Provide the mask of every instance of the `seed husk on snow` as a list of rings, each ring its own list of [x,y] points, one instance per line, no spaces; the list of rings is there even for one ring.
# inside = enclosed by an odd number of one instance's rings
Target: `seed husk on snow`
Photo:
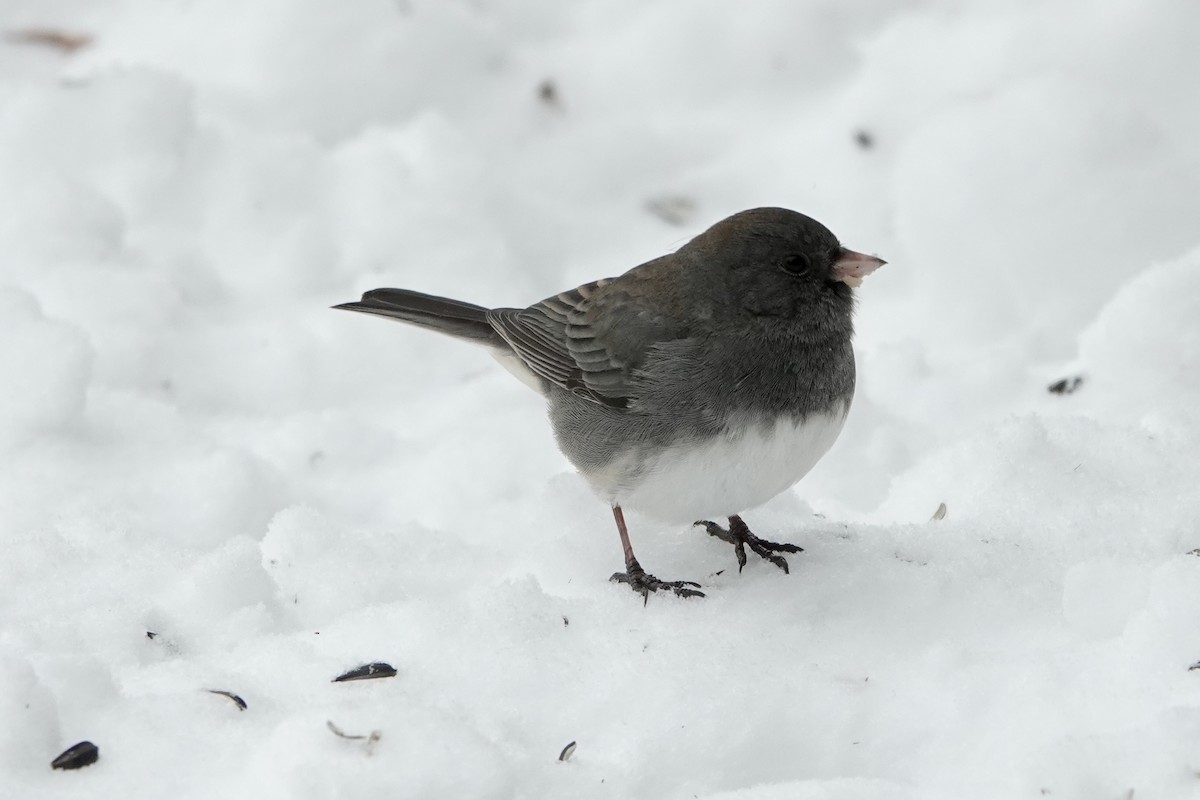
[[[559,110],[562,108],[562,102],[558,86],[554,80],[547,78],[540,83],[537,88],[537,95],[541,102],[547,106]]]
[[[670,225],[679,226],[687,224],[697,210],[696,202],[689,197],[680,195],[663,195],[648,199],[645,203],[645,208],[652,214]]]
[[[228,691],[208,689],[209,693],[226,697],[234,702],[240,710],[247,710],[247,703],[238,695]]]
[[[336,677],[332,682],[344,682],[393,677],[398,674],[396,669],[386,662],[373,662],[350,670]]]
[[[94,743],[84,740],[70,747],[54,759],[51,763],[52,769],[73,770],[88,766],[97,762],[99,755],[99,749]]]
[[[31,28],[20,30],[5,31],[5,38],[10,41],[22,44],[42,46],[53,49],[65,54],[70,54],[93,43],[93,38],[90,34],[47,28]]]
[[[354,735],[345,733],[342,729],[330,720],[327,720],[327,726],[332,733],[341,738],[349,740],[365,740],[368,754],[371,754],[372,748],[382,738],[382,732],[378,730],[374,730],[368,735]]]
[[[1064,378],[1049,385],[1047,389],[1050,393],[1059,394],[1070,394],[1077,390],[1081,385],[1083,381],[1083,376],[1073,376]]]
[[[363,740],[371,738],[376,740],[382,736],[379,731],[374,731],[369,735],[347,734],[338,726],[330,720],[327,720],[327,726],[331,732],[341,738],[352,740]]]

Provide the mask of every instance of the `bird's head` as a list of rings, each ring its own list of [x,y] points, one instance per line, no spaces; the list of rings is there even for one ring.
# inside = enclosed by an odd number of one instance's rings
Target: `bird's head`
[[[848,327],[853,305],[852,288],[860,285],[865,278],[886,261],[845,248],[828,228],[808,216],[782,208],[757,208],[737,213],[719,222],[686,244],[677,254],[689,262],[690,279],[709,284],[708,293],[719,295],[718,305],[742,316],[778,317],[806,324],[837,324],[844,318]]]

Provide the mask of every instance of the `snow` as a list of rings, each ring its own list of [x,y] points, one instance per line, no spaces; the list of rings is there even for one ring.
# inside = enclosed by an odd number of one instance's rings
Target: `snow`
[[[1186,797],[1198,789],[1200,557],[1200,277],[1199,5],[1178,0],[1040,0],[1001,4],[906,0],[576,3],[433,0],[10,0],[0,11],[0,30],[55,29],[94,37],[72,55],[6,36],[0,47],[0,567],[0,797],[333,797],[822,799]],[[758,204],[791,206],[826,222],[848,246],[889,260],[858,292],[859,391],[840,441],[798,487],[745,517],[761,536],[802,544],[789,576],[754,558],[739,576],[730,547],[700,532],[628,517],[639,560],[660,578],[700,580],[706,599],[641,598],[606,579],[622,562],[609,512],[555,450],[540,400],[477,348],[327,308],[377,286],[401,286],[492,305],[521,305],[667,252],[722,216]],[[76,772],[51,771],[50,760],[84,738],[99,745],[100,761]],[[331,684],[345,670],[380,660],[398,669],[394,678]],[[1081,375],[1076,392],[1052,395],[1049,383]]]

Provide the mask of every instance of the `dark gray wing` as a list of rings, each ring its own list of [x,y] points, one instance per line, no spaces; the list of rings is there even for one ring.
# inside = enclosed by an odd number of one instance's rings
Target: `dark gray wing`
[[[631,381],[634,364],[614,353],[604,340],[603,331],[593,323],[598,310],[594,302],[605,287],[612,283],[612,279],[602,279],[553,296],[526,309],[495,309],[488,312],[488,321],[512,348],[519,359],[538,376],[593,402],[616,408],[628,409],[636,394],[636,388]]]

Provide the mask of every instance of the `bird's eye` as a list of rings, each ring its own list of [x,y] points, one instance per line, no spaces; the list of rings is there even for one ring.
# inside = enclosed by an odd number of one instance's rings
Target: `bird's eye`
[[[789,274],[796,276],[800,276],[805,274],[810,270],[811,266],[809,258],[802,254],[793,254],[784,257],[780,265],[783,270]]]

